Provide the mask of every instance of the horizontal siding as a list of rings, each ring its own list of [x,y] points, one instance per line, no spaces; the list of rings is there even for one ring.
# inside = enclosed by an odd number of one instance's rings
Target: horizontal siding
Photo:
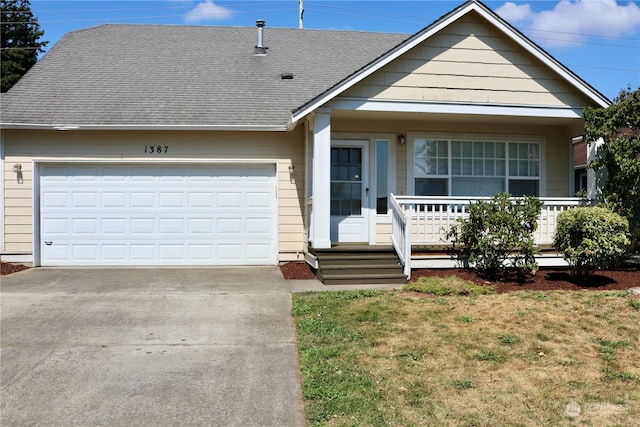
[[[34,159],[54,162],[74,160],[90,163],[97,160],[138,162],[143,163],[193,161],[219,163],[235,161],[277,162],[279,220],[279,252],[288,253],[304,250],[303,202],[301,198],[304,188],[304,145],[301,131],[282,133],[181,132],[114,132],[103,131],[81,132],[31,131],[5,130],[5,151],[5,201],[5,248],[6,252],[32,250],[33,173],[32,168]],[[169,146],[167,153],[144,155],[144,148],[148,145]],[[19,179],[12,169],[15,163],[22,163],[22,173]],[[294,165],[296,171],[294,175],[289,174],[289,165]]]
[[[381,244],[386,245],[391,244],[391,238],[392,224],[388,223],[377,223],[376,226],[376,240],[377,244]]]
[[[546,66],[507,37],[482,20],[478,15],[472,14],[452,24],[377,72],[343,94],[347,97],[423,101],[510,104],[562,107],[580,107],[590,104],[585,96]]]

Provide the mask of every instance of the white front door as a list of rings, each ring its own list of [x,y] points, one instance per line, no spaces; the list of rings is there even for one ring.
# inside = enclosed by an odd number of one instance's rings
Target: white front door
[[[368,141],[338,140],[340,141],[332,141],[331,150],[331,242],[354,242],[369,243],[369,201],[368,152]]]

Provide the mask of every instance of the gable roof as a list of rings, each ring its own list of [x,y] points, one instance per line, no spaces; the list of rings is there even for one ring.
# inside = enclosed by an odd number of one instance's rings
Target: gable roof
[[[294,123],[314,110],[358,83],[459,19],[472,12],[476,12],[517,44],[559,75],[579,91],[603,108],[611,103],[606,97],[554,58],[544,50],[478,0],[469,0],[437,20],[362,68],[355,73],[347,77],[322,94],[311,100],[293,112],[292,121]]]
[[[411,37],[405,34],[296,29],[266,28],[264,34],[267,55],[254,54],[257,28],[147,25],[104,25],[67,34],[7,93],[2,96],[0,123],[3,128],[38,127],[67,127],[129,129],[173,129],[284,130],[293,126],[301,119],[468,13],[476,12],[599,106],[607,106],[610,101],[480,2],[469,0]],[[293,79],[281,79],[281,73],[293,73]]]
[[[2,98],[1,120],[4,127],[50,126],[117,128],[270,129],[284,130],[291,119],[291,111],[325,91],[334,84],[408,37],[404,34],[264,28],[264,43],[268,48],[266,55],[260,57],[254,53],[258,28],[148,25],[102,25],[97,27],[68,33]],[[293,79],[282,80],[281,73],[293,73]]]

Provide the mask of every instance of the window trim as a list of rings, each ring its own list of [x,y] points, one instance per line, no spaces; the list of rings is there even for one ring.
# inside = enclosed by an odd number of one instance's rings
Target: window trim
[[[449,144],[448,162],[449,160],[448,175],[433,175],[428,177],[437,178],[444,178],[448,180],[447,184],[448,196],[444,197],[451,197],[452,176],[451,159],[451,140],[462,140],[483,142],[528,143],[535,143],[539,144],[539,174],[538,178],[532,177],[509,176],[509,165],[507,160],[505,167],[506,174],[505,181],[516,179],[539,180],[539,197],[545,197],[547,193],[546,176],[546,141],[544,137],[540,135],[502,134],[455,133],[445,133],[439,132],[434,133],[412,132],[407,135],[407,194],[415,195],[415,167],[414,160],[415,139],[447,140]],[[508,144],[506,148],[508,151]]]

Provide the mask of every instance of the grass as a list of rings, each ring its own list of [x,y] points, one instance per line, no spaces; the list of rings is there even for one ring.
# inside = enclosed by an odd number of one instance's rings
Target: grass
[[[498,295],[442,294],[437,290],[433,296],[402,292],[348,291],[294,294],[293,309],[297,328],[307,423],[313,426],[448,426],[469,425],[480,426],[633,425],[640,416],[640,367],[637,362],[640,333],[640,318],[624,293],[584,291],[548,291],[542,299],[530,290]],[[564,410],[570,402],[577,402],[583,409],[575,419],[567,416]],[[446,283],[435,287],[457,286]]]
[[[461,279],[456,277],[452,277],[446,280],[435,277],[421,277],[418,281],[410,283],[405,286],[405,290],[418,292],[440,296],[461,295],[475,296],[495,293],[495,288],[491,286],[481,286]]]

